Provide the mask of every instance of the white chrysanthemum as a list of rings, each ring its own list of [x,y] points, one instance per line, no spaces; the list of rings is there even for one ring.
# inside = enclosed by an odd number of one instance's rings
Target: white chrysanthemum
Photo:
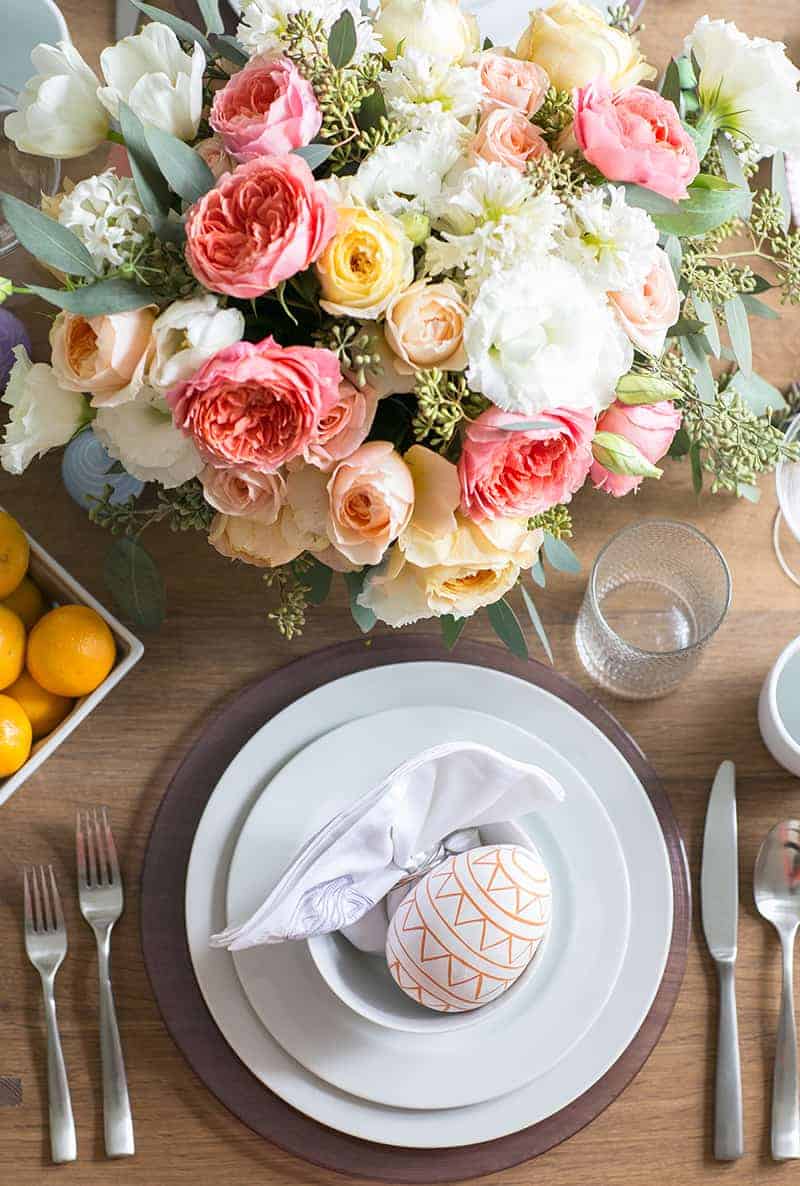
[[[460,158],[465,139],[469,134],[461,123],[451,116],[442,114],[425,128],[409,131],[394,143],[380,146],[368,156],[351,179],[350,190],[353,199],[391,214],[400,215],[410,211],[427,214],[443,187],[443,180]]]
[[[764,145],[783,150],[800,148],[800,70],[787,58],[784,44],[763,38],[750,38],[739,30],[734,23],[702,16],[685,41],[685,53],[694,55],[700,67],[699,95],[703,109],[715,115],[719,127]]]
[[[588,282],[605,291],[624,291],[637,288],[642,284],[652,267],[658,242],[658,231],[649,215],[645,211],[626,205],[624,188],[608,186],[591,190],[571,203],[566,221],[558,236],[561,254],[575,265]]]
[[[119,461],[128,473],[144,482],[154,481],[167,488],[174,488],[199,475],[205,465],[191,438],[185,435],[174,425],[171,413],[165,404],[152,389],[144,388],[136,399],[118,406],[99,408],[91,427],[111,457]]]
[[[309,13],[314,17],[321,20],[325,31],[329,30],[344,10],[350,11],[356,26],[357,43],[354,60],[359,61],[365,54],[381,52],[382,46],[369,18],[362,13],[359,0],[243,0],[241,18],[237,31],[237,37],[241,44],[253,54],[280,52],[285,48],[288,18],[301,12]]]
[[[432,205],[432,222],[440,236],[429,239],[426,252],[426,270],[433,275],[456,270],[463,271],[469,287],[475,289],[495,271],[511,266],[517,259],[546,253],[553,247],[555,234],[565,218],[565,208],[550,190],[536,194],[529,179],[511,167],[481,160],[460,174],[458,180],[446,186]]]
[[[404,122],[409,127],[424,127],[443,112],[462,120],[476,116],[483,97],[483,90],[478,67],[454,65],[448,60],[412,47],[393,62],[390,69],[381,75],[381,86],[389,113]]]
[[[79,183],[61,200],[58,211],[58,223],[74,232],[84,244],[97,265],[119,267],[128,260],[133,252],[144,240],[150,227],[132,178],[118,177],[112,168],[101,174],[89,177]]]
[[[471,389],[482,393],[503,409],[530,414],[552,407],[589,408],[598,413],[612,402],[618,378],[629,370],[634,356],[631,344],[612,313],[603,295],[591,288],[572,265],[554,256],[522,261],[508,271],[495,274],[481,286],[465,325],[464,342],[469,360],[467,375]]]
[[[21,474],[34,459],[42,456],[51,449],[65,445],[89,419],[89,411],[86,399],[82,394],[61,388],[51,366],[41,363],[33,364],[23,346],[17,346],[13,352],[16,360],[11,370],[2,400],[11,409],[0,450],[0,463],[6,471],[16,475]]]

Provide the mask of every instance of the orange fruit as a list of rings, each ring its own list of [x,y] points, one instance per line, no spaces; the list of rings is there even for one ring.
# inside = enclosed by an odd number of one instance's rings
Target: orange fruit
[[[54,694],[41,687],[27,671],[23,671],[18,680],[7,689],[6,695],[16,701],[21,707],[31,723],[33,736],[36,740],[49,734],[68,714],[73,704],[72,699]]]
[[[25,576],[15,590],[1,603],[19,616],[28,630],[42,617],[46,610],[46,602],[43,594],[39,588],[29,577]]]
[[[78,697],[88,694],[101,684],[114,666],[116,651],[113,635],[103,618],[93,609],[79,605],[64,605],[49,611],[36,623],[28,638],[27,659],[28,671],[35,681],[48,692],[65,697]]]
[[[26,761],[30,753],[32,741],[32,728],[30,722],[19,704],[8,696],[0,694],[0,777],[6,777],[16,772]]]
[[[25,658],[25,628],[19,616],[0,604],[0,689],[4,689],[17,680],[23,669]]]
[[[0,511],[0,599],[7,597],[19,585],[26,573],[29,561],[29,544],[24,532],[17,522],[6,511]]]

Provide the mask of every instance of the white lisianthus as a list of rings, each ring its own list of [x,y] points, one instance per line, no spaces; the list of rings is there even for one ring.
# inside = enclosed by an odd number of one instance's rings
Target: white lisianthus
[[[265,53],[279,53],[285,50],[288,18],[304,11],[321,22],[326,34],[344,10],[349,11],[355,23],[357,40],[354,61],[358,62],[365,54],[381,52],[383,48],[370,19],[362,13],[359,0],[243,0],[241,8],[241,18],[237,31],[237,40],[254,55]]]
[[[153,353],[149,368],[149,384],[161,394],[192,376],[203,363],[219,351],[241,340],[246,324],[240,310],[221,308],[218,297],[208,293],[198,297],[176,301],[160,314],[152,328]]]
[[[383,0],[374,26],[382,40],[387,57],[392,58],[411,49],[427,50],[433,45],[440,56],[452,62],[461,61],[479,49],[479,33],[476,17],[463,11],[458,0]]]
[[[425,214],[442,190],[444,178],[458,161],[468,132],[458,120],[448,115],[442,115],[424,128],[407,132],[392,144],[381,145],[364,160],[350,182],[350,193],[354,199],[388,213],[399,215],[409,211]]]
[[[425,127],[428,122],[446,112],[462,121],[476,116],[483,98],[483,87],[477,66],[462,66],[453,64],[446,58],[411,46],[391,63],[391,68],[380,75],[380,83],[389,113],[404,122],[407,127]]]
[[[149,232],[150,226],[133,180],[128,177],[118,177],[114,170],[110,169],[80,182],[60,199],[57,216],[59,223],[72,231],[83,242],[96,264],[101,267],[119,267],[127,261]]]
[[[154,481],[169,489],[180,485],[201,473],[204,463],[191,438],[185,435],[174,424],[170,410],[153,389],[143,388],[135,400],[116,406],[104,406],[99,409],[91,427],[111,457],[119,461],[128,473],[144,482]]]
[[[700,68],[698,91],[703,110],[721,129],[775,149],[787,150],[800,148],[800,70],[787,58],[784,44],[763,38],[750,38],[739,30],[734,23],[702,16],[685,42],[686,55],[693,54]]]
[[[203,75],[206,63],[203,49],[195,42],[191,54],[184,51],[175,33],[163,23],[151,22],[138,34],[125,38],[101,53],[101,66],[107,85],[98,90],[99,98],[114,117],[118,118],[120,100],[124,101],[143,123],[156,127],[186,141],[191,140],[196,136],[203,105]]]
[[[571,203],[566,221],[557,238],[563,257],[572,262],[589,283],[605,291],[624,291],[639,287],[653,266],[658,240],[658,230],[646,211],[626,205],[624,188],[610,186],[592,189]]]
[[[23,346],[17,346],[13,352],[16,360],[10,373],[3,400],[11,409],[0,451],[0,462],[5,470],[16,475],[22,474],[30,463],[51,449],[65,445],[91,418],[86,399],[81,393],[66,390],[60,386],[52,367],[41,363],[33,364]]]
[[[464,342],[469,361],[467,376],[471,387],[505,410],[530,414],[552,407],[589,408],[598,413],[612,402],[618,378],[629,370],[633,360],[633,348],[602,295],[590,287],[573,266],[553,256],[534,260],[522,260],[513,269],[495,274],[481,286],[465,325]]]
[[[26,84],[18,99],[18,109],[5,117],[4,132],[20,151],[31,154],[65,159],[79,157],[90,152],[106,139],[109,123],[107,112],[98,97],[99,80],[70,41],[60,41],[56,46],[38,44],[31,53],[31,61],[37,73]]]

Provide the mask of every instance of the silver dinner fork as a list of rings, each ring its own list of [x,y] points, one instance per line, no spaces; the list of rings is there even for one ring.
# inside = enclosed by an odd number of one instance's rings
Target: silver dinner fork
[[[76,846],[80,908],[83,916],[94,932],[97,944],[99,972],[100,1028],[103,1093],[105,1149],[109,1157],[129,1156],[134,1153],[134,1134],[124,1061],[115,1008],[110,972],[110,933],[123,910],[123,889],[115,845],[105,809],[77,812]]]
[[[24,870],[24,928],[26,953],[41,977],[47,1030],[47,1056],[49,1115],[52,1160],[57,1163],[75,1161],[77,1154],[77,1143],[69,1089],[58,1027],[54,991],[55,976],[67,952],[67,939],[60,899],[52,868],[41,866]]]

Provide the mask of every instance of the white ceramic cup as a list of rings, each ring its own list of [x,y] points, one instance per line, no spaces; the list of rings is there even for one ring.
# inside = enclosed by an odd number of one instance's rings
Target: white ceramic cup
[[[761,734],[765,745],[778,763],[791,773],[800,777],[800,636],[787,645],[778,658],[765,681],[760,695],[758,715]]]

